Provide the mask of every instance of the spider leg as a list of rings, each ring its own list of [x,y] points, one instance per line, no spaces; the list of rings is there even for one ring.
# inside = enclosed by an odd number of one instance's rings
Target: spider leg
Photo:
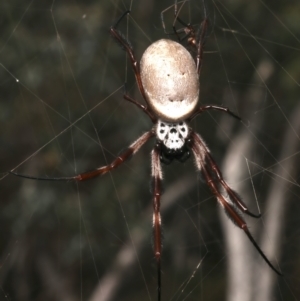
[[[160,158],[160,151],[159,146],[155,146],[151,154],[152,167],[153,199],[153,222],[154,248],[154,252],[157,264],[157,266],[158,296],[157,300],[160,301],[161,299],[161,253],[162,249],[161,234],[161,227],[160,204],[161,190],[162,172]]]
[[[249,211],[247,207],[242,201],[235,191],[232,190],[225,181],[222,176],[221,172],[216,163],[209,152],[207,148],[206,149],[206,157],[209,163],[210,167],[213,172],[215,176],[219,181],[228,195],[231,201],[242,211],[248,215],[255,218],[260,218],[262,214],[255,214]]]
[[[190,24],[185,23],[184,21],[179,18],[179,13],[182,7],[182,5],[179,11],[177,9],[177,2],[175,5],[174,16],[175,14],[175,19],[172,25],[173,32],[177,37],[178,41],[180,42],[184,40],[190,36],[193,41],[195,36],[195,31],[193,26]],[[180,23],[184,28],[177,30],[176,27],[176,22]],[[184,33],[186,34],[182,37],[179,36],[180,33]],[[188,42],[194,46],[195,46],[191,40]]]
[[[179,16],[180,11],[185,3],[185,0],[178,10],[178,1],[175,1],[174,8],[174,14],[175,18],[172,27],[174,33],[168,33],[165,26],[164,19],[163,15],[170,7],[166,9],[161,12],[161,20],[164,31],[167,35],[175,34],[179,42],[183,41],[183,40],[187,39],[187,41],[192,47],[196,49],[196,57],[195,61],[196,61],[197,72],[200,76],[201,65],[202,65],[203,52],[208,24],[208,19],[205,17],[201,23],[199,32],[196,35],[194,27],[190,24],[183,21]],[[176,29],[176,22],[180,23],[185,28]],[[186,34],[182,37],[179,37],[182,33]]]
[[[205,158],[205,163],[208,164],[211,174],[211,175],[213,179],[217,179],[224,189],[228,195],[229,198],[232,202],[235,205],[242,211],[246,214],[252,217],[256,218],[260,218],[262,214],[255,214],[249,211],[249,210],[235,191],[233,191],[225,181],[223,178],[222,174],[216,163],[210,153],[207,147],[204,143],[205,142],[201,141],[199,136],[195,135],[195,139],[199,141],[197,142],[202,145],[202,150],[204,154]]]
[[[57,181],[83,181],[94,178],[98,176],[102,175],[118,167],[132,156],[151,138],[155,135],[152,130],[145,133],[141,136],[134,142],[124,151],[112,162],[109,164],[90,171],[79,174],[74,176],[68,177],[56,177],[52,178],[44,177],[38,177],[26,175],[19,174],[13,171],[9,171],[8,173],[16,176],[33,180]]]
[[[157,119],[152,113],[149,109],[149,108],[143,105],[136,101],[127,94],[126,88],[126,84],[124,84],[124,91],[123,98],[128,101],[134,104],[145,113],[146,113],[153,123],[156,123],[157,121]]]
[[[130,11],[125,11],[122,15],[113,26],[110,27],[110,34],[117,40],[128,55],[130,59],[135,76],[140,92],[147,104],[147,101],[141,79],[140,72],[140,68],[139,63],[136,59],[133,49],[129,42],[125,37],[117,28],[118,25],[126,15],[130,13]]]
[[[240,208],[237,202],[232,202],[233,198],[229,194],[229,193],[223,185],[223,187],[228,194],[229,198],[223,195],[218,186],[217,181],[219,181],[219,178],[212,174],[212,170],[214,173],[216,164],[208,158],[208,152],[207,148],[199,135],[198,135],[193,132],[191,136],[191,148],[194,154],[197,167],[202,173],[209,187],[223,208],[227,215],[232,221],[235,224],[241,229],[242,229],[261,256],[273,271],[282,277],[282,273],[277,270],[272,264],[260,248],[256,242],[251,234],[245,221],[240,214],[237,209],[237,207]]]
[[[186,1],[181,1],[182,4],[178,10],[178,2],[179,1],[175,0],[175,3],[166,9],[161,12],[161,20],[162,26],[166,35],[176,35],[177,38],[179,42],[181,42],[187,38],[191,37],[194,41],[195,33],[195,31],[193,26],[192,25],[185,22],[181,19],[179,18],[179,14],[184,5]],[[165,12],[171,8],[174,7],[174,18],[175,16],[172,26],[172,32],[167,32],[164,20],[164,16]],[[184,28],[177,29],[176,26],[176,22],[180,23],[183,27]],[[185,34],[182,38],[180,34]],[[195,46],[195,45],[196,44],[192,45]]]
[[[220,106],[212,105],[205,105],[207,106],[202,106],[197,109],[188,119],[188,121],[190,121],[200,114],[204,112],[204,111],[211,110],[215,110],[220,111],[226,113],[240,121],[242,121],[242,119],[237,115],[231,111],[230,110],[229,108]]]
[[[182,24],[183,22],[178,21],[178,15],[183,5],[180,7],[179,12],[177,6],[178,6],[177,1],[178,0],[175,0],[175,3],[162,11],[161,12],[161,16],[160,16],[163,29],[164,29],[164,33],[167,35],[174,35],[174,33],[177,37],[178,41],[181,41],[185,38],[181,38],[179,35],[180,33],[184,33],[185,32],[184,29],[181,29],[177,30],[175,25],[177,21],[179,22],[186,27],[187,27],[185,23],[183,24]],[[173,6],[174,8],[174,14],[175,18],[172,25],[173,31],[174,32],[168,32],[166,29],[165,23],[164,20],[164,14],[172,8]]]
[[[203,52],[205,41],[206,34],[208,25],[208,19],[206,18],[202,21],[201,25],[201,29],[199,32],[199,37],[197,37],[195,45],[197,49],[196,62],[197,70],[200,77],[201,65],[202,67]],[[191,44],[195,44],[193,40]]]

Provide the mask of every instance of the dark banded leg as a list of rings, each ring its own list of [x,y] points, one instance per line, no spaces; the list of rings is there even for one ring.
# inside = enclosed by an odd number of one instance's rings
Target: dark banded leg
[[[161,20],[164,31],[167,35],[175,34],[179,42],[183,41],[183,40],[187,39],[188,44],[189,44],[195,49],[196,53],[195,61],[196,65],[197,73],[200,75],[201,68],[203,56],[203,52],[205,41],[206,34],[208,26],[208,19],[206,18],[201,22],[200,29],[196,33],[194,27],[190,24],[186,23],[179,18],[179,13],[182,7],[182,5],[178,11],[178,4],[175,0],[174,9],[174,14],[175,18],[172,27],[174,32],[168,33],[165,26],[163,15],[170,7],[166,9],[161,12]],[[176,22],[180,23],[184,28],[176,30]],[[181,38],[180,34],[185,34]]]
[[[198,135],[194,134],[195,136],[195,140],[199,140],[197,142],[202,144],[203,150],[205,153],[205,160],[206,164],[208,164],[210,168],[210,172],[213,179],[218,179],[218,181],[226,192],[231,202],[235,205],[242,211],[246,214],[252,217],[257,218],[261,217],[261,214],[255,214],[249,211],[247,207],[235,191],[230,188],[223,178],[222,174],[216,163],[212,157],[207,147]]]
[[[241,229],[243,230],[253,245],[271,269],[279,275],[282,275],[272,264],[260,248],[256,242],[251,234],[245,221],[237,209],[240,209],[241,204],[248,210],[244,204],[241,201],[235,192],[226,184],[221,175],[218,169],[216,169],[216,165],[208,151],[207,147],[199,135],[193,132],[191,134],[191,148],[194,155],[197,168],[201,171],[209,187],[223,208],[227,215],[232,221],[235,224]],[[221,183],[222,187],[228,196],[224,195],[223,192],[218,184],[219,180],[218,174],[226,185],[224,186],[222,182]],[[231,196],[234,195],[234,198]]]
[[[126,89],[126,85],[124,85],[125,89],[123,96],[124,99],[134,104],[145,113],[147,114],[153,123],[155,123],[157,122],[157,118],[154,115],[149,109],[149,108],[143,105],[136,101],[128,95]]]
[[[160,158],[160,150],[157,145],[151,153],[152,172],[153,194],[153,222],[154,248],[154,252],[157,264],[157,277],[158,285],[157,290],[158,296],[157,300],[160,301],[161,299],[161,253],[162,249],[161,232],[161,227],[160,204],[161,190],[162,174]]]
[[[134,142],[124,151],[111,163],[105,166],[97,168],[97,169],[69,177],[50,178],[44,177],[38,177],[19,174],[12,171],[8,172],[11,174],[20,177],[35,180],[58,181],[83,181],[97,177],[115,169],[132,156],[151,138],[155,135],[152,130],[145,133],[141,136]]]
[[[211,110],[215,110],[220,111],[226,113],[239,120],[240,121],[242,120],[239,116],[234,113],[227,108],[225,107],[213,105],[205,105],[207,106],[202,106],[197,109],[188,119],[188,121],[190,121],[200,114],[204,112],[204,111]]]
[[[118,25],[126,15],[130,13],[130,11],[126,11],[126,12],[122,14],[122,15],[115,24],[115,25],[111,26],[110,30],[110,34],[117,40],[128,55],[130,59],[131,63],[135,76],[139,89],[142,95],[146,102],[148,102],[147,101],[141,79],[139,62],[137,61],[132,47],[130,44],[123,35],[117,28]]]
[[[199,37],[197,37],[196,41],[196,45],[195,45],[197,49],[196,62],[197,70],[200,77],[201,65],[202,67],[203,52],[205,41],[206,34],[208,25],[208,19],[206,18],[202,21],[201,26],[201,28]]]

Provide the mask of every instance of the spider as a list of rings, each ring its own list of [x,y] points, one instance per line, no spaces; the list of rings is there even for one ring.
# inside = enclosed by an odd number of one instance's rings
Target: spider
[[[153,124],[152,129],[143,134],[115,159],[110,164],[71,177],[53,178],[47,178],[24,175],[12,171],[8,173],[33,180],[76,181],[84,181],[104,174],[115,169],[140,150],[142,146],[152,138],[156,139],[151,155],[152,168],[153,214],[154,250],[157,266],[157,300],[161,301],[161,267],[162,245],[160,206],[162,178],[163,179],[161,163],[169,164],[174,160],[185,162],[193,154],[197,170],[201,172],[209,188],[232,222],[242,229],[258,252],[271,269],[279,275],[282,275],[272,264],[260,248],[252,236],[244,219],[242,213],[258,218],[262,215],[251,213],[236,192],[232,190],[223,178],[222,174],[201,136],[189,126],[189,122],[204,111],[213,110],[224,112],[241,121],[241,119],[227,108],[214,105],[198,106],[200,85],[199,81],[205,37],[208,25],[208,19],[203,20],[197,33],[191,25],[185,23],[175,14],[177,21],[186,28],[180,31],[175,28],[174,21],[173,28],[174,32],[178,39],[182,40],[178,34],[185,33],[184,39],[187,38],[189,44],[195,48],[195,59],[186,48],[179,43],[169,39],[162,39],[155,42],[146,49],[139,63],[136,58],[131,44],[117,28],[121,20],[131,11],[126,11],[110,29],[110,33],[128,54],[140,93],[145,101],[146,105],[141,104],[129,96],[125,90],[123,98],[134,104],[150,118]]]

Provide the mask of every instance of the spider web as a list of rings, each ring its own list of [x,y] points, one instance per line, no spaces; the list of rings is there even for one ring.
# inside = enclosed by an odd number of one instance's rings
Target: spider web
[[[165,36],[159,15],[163,11],[167,32],[172,32],[174,1],[95,1],[1,1],[0,3],[1,25],[0,58],[1,102],[1,208],[0,212],[1,237],[0,300],[156,300],[156,267],[151,240],[152,203],[150,189],[150,152],[154,142],[148,143],[134,158],[110,174],[84,183],[31,181],[6,175],[5,171],[14,169],[23,174],[53,177],[70,176],[108,163],[141,134],[151,128],[149,117],[122,99],[124,81],[131,96],[141,101],[130,65],[125,53],[109,35],[108,29],[125,10],[131,9],[131,16],[123,20],[118,28],[129,38],[138,59],[150,43]],[[202,114],[191,125],[205,140],[228,182],[241,196],[252,212],[262,212],[262,219],[246,218],[251,232],[270,260],[283,271],[284,277],[278,278],[263,261],[242,232],[227,220],[190,160],[183,164],[175,162],[164,168],[164,194],[162,200],[163,236],[162,275],[162,300],[299,300],[299,201],[299,122],[300,118],[299,95],[299,4],[291,1],[279,4],[272,1],[192,1],[178,4],[181,19],[198,27],[205,15],[210,22],[201,75],[201,103],[227,106],[244,120],[242,124],[221,113]]]

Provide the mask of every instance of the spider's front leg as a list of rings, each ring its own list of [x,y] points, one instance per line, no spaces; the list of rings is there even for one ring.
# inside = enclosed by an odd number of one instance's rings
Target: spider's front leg
[[[160,206],[161,188],[162,176],[162,172],[160,158],[160,146],[156,145],[151,154],[152,171],[153,205],[153,224],[154,246],[154,252],[157,263],[157,277],[158,285],[157,289],[158,296],[157,300],[160,301],[161,299],[161,253],[162,249],[161,234],[161,225]]]
[[[9,171],[8,173],[16,176],[33,180],[57,181],[83,181],[97,177],[115,169],[131,157],[151,138],[155,135],[152,130],[145,133],[141,136],[134,142],[124,151],[112,162],[109,164],[84,173],[69,177],[57,177],[53,178],[43,177],[39,177],[19,174],[13,171]]]
[[[274,272],[282,276],[282,273],[276,269],[263,252],[258,245],[251,234],[247,225],[245,221],[238,210],[238,209],[243,211],[248,214],[253,216],[253,214],[249,214],[249,211],[244,203],[240,199],[237,194],[233,191],[223,179],[221,173],[218,168],[211,156],[205,144],[199,135],[193,132],[191,134],[191,149],[194,154],[197,167],[202,173],[208,185],[212,192],[215,196],[227,215],[232,221],[236,225],[243,230],[253,245],[265,261]],[[225,195],[224,190],[226,193]]]

